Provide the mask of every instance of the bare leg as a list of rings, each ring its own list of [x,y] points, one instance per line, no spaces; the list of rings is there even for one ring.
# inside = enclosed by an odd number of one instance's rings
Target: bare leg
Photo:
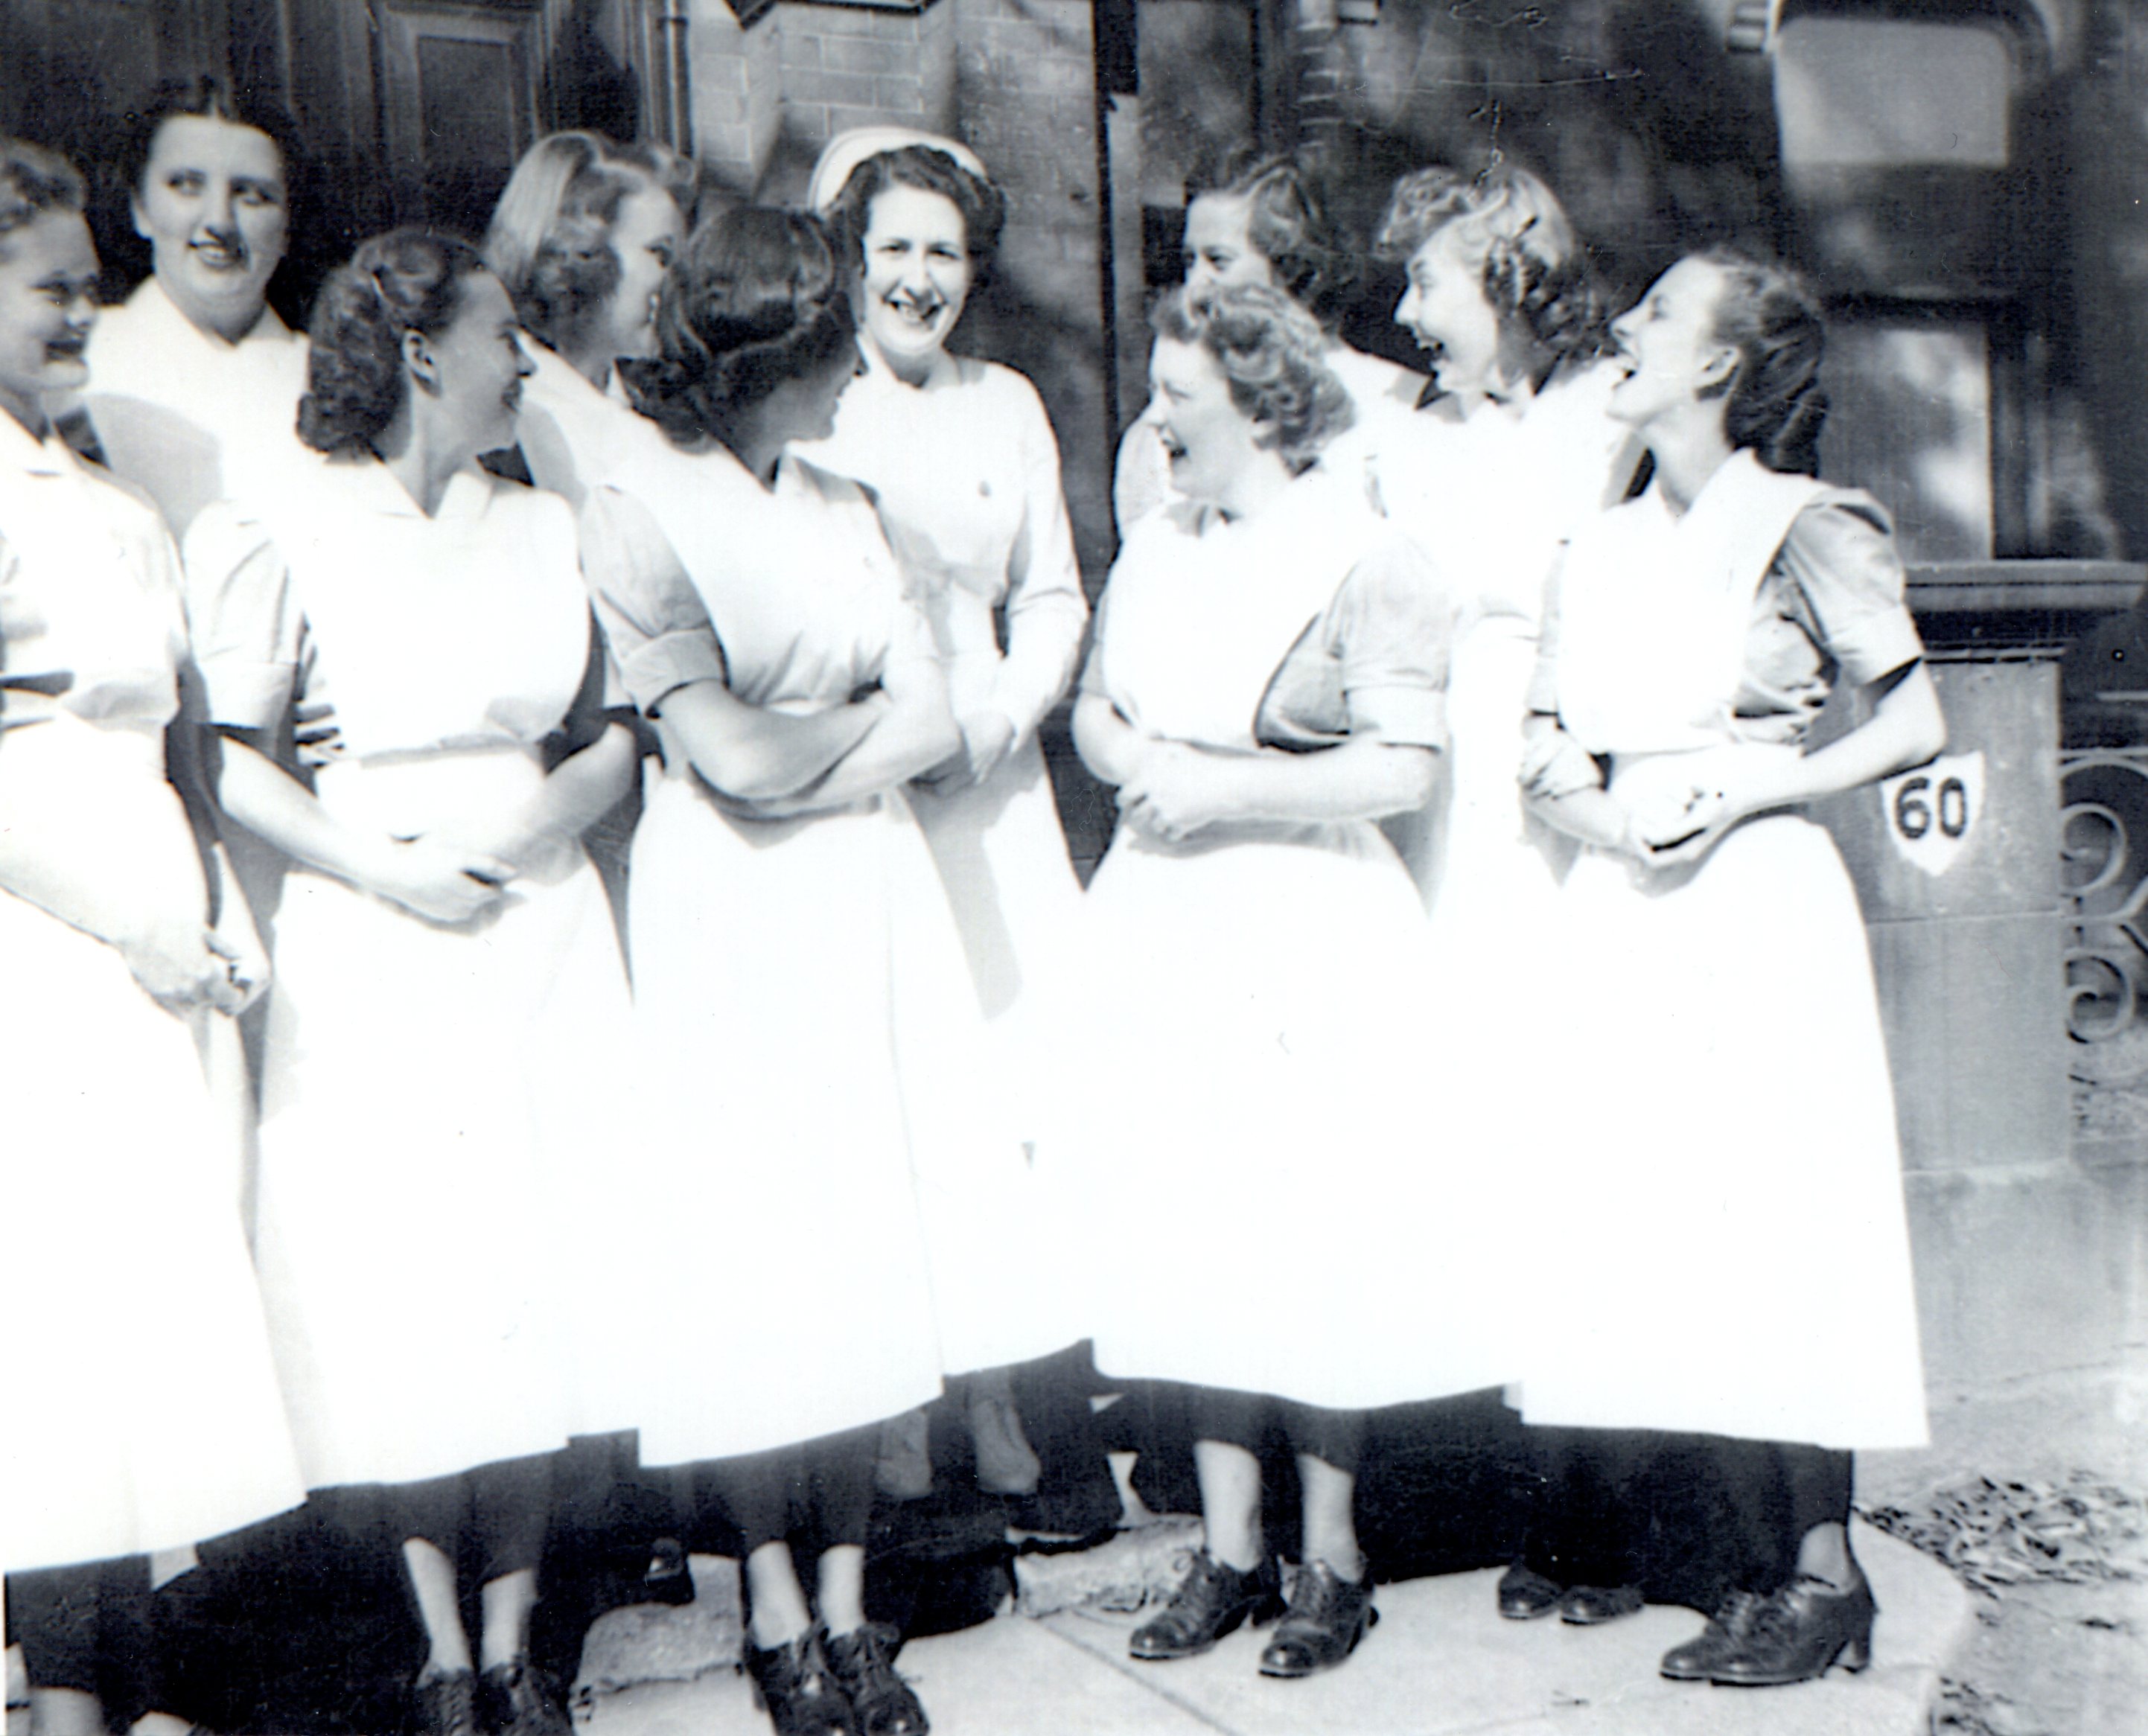
[[[1197,1440],[1192,1449],[1201,1493],[1207,1552],[1215,1560],[1237,1571],[1248,1573],[1259,1567],[1266,1553],[1261,1531],[1261,1473],[1258,1458],[1247,1448],[1211,1439]]]
[[[482,1625],[479,1653],[482,1667],[487,1669],[512,1662],[527,1652],[530,1617],[537,1599],[537,1576],[534,1568],[512,1571],[483,1585],[480,1593]]]
[[[1804,1534],[1799,1548],[1798,1573],[1824,1581],[1840,1590],[1853,1585],[1859,1573],[1850,1553],[1845,1526],[1839,1522],[1827,1522],[1812,1527]]]
[[[1301,1482],[1302,1515],[1302,1561],[1306,1564],[1325,1561],[1340,1578],[1355,1583],[1363,1579],[1364,1560],[1354,1526],[1355,1474],[1334,1466],[1311,1453],[1301,1453],[1296,1456]]]
[[[103,1708],[96,1695],[79,1689],[32,1687],[31,1696],[33,1736],[104,1736],[105,1726]]]
[[[778,1538],[751,1550],[744,1566],[750,1610],[750,1637],[755,1648],[771,1652],[800,1638],[812,1628],[813,1618],[787,1541]]]
[[[402,1549],[414,1599],[427,1638],[428,1653],[419,1679],[439,1675],[470,1672],[474,1667],[469,1641],[461,1620],[455,1570],[452,1563],[434,1543],[413,1537],[404,1541]]]
[[[845,1544],[829,1548],[820,1555],[817,1566],[818,1598],[821,1617],[830,1636],[840,1636],[855,1632],[866,1623],[863,1599],[865,1549],[860,1545]]]

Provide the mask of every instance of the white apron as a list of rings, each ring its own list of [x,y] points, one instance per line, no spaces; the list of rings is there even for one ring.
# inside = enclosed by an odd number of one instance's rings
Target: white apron
[[[316,871],[294,869],[280,910],[261,1121],[260,1267],[295,1432],[310,1486],[424,1479],[560,1447],[571,1433],[629,1422],[596,1407],[576,1385],[572,1281],[561,1243],[613,1132],[602,1093],[618,1097],[627,1012],[625,974],[601,885],[577,845],[518,877],[498,912],[464,928],[443,928]],[[345,748],[317,777],[321,803],[359,827],[407,835],[511,812],[534,795],[545,775],[538,744],[566,715],[586,669],[590,626],[562,503],[465,471],[427,521],[381,467],[329,466],[279,517],[278,537]]]
[[[650,1235],[691,1237],[705,1258],[660,1261],[643,1291],[645,1327],[619,1346],[611,1369],[637,1413],[645,1463],[722,1459],[873,1423],[932,1399],[941,1391],[942,1332],[958,1344],[976,1302],[938,1282],[921,1223],[919,1145],[937,1131],[950,1166],[992,1167],[917,1090],[918,1050],[954,1041],[977,1019],[943,889],[916,820],[897,792],[788,821],[741,820],[722,810],[674,743],[665,770],[651,764],[646,809],[634,840],[628,901],[640,1080],[654,1123],[615,1172],[624,1198],[640,1201]],[[715,628],[731,690],[752,705],[804,712],[841,703],[880,672],[898,635],[925,629],[909,610],[870,506],[853,487],[786,459],[771,494],[721,449],[698,455],[670,450],[624,480],[661,527]],[[1004,1287],[1003,1249],[971,1249],[980,1290]]]
[[[1424,1151],[1408,1006],[1424,981],[1423,911],[1407,871],[1375,823],[1218,825],[1173,846],[1121,829],[1090,890],[1089,984],[1077,1003],[1079,1101],[1051,1172],[1082,1234],[1065,1237],[1078,1267],[1068,1276],[1107,1374],[1181,1380],[1338,1407],[1369,1407],[1491,1384],[1505,1375],[1457,1325],[1438,1173]],[[1271,675],[1384,530],[1346,484],[1314,471],[1257,516],[1228,525],[1173,506],[1137,525],[1113,573],[1100,655],[1112,700],[1143,733],[1227,750],[1254,751],[1254,719]]]
[[[1916,1317],[1890,1078],[1860,913],[1848,876],[1827,833],[1795,814],[1747,820],[1695,868],[1654,872],[1591,850],[1575,868],[1564,896],[1568,1018],[1556,1068],[1570,1121],[1538,1154],[1532,1179],[1548,1222],[1535,1276],[1547,1302],[1523,1384],[1523,1414],[1531,1422],[1666,1429],[1856,1448],[1921,1445],[1925,1426]],[[1793,522],[1820,484],[1769,472],[1742,452],[1719,470],[1684,517],[1674,519],[1653,492],[1607,514],[1576,539],[1565,569],[1558,680],[1563,724],[1589,750],[1613,755],[1612,792],[1639,805],[1662,800],[1690,780],[1690,757],[1738,740],[1733,711],[1755,595]]]

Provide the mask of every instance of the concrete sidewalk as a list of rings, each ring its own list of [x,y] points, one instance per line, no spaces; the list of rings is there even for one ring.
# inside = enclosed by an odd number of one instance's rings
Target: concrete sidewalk
[[[1692,1613],[1662,1608],[1593,1630],[1503,1621],[1495,1613],[1493,1572],[1383,1586],[1377,1597],[1383,1619],[1356,1657],[1338,1671],[1301,1683],[1268,1682],[1256,1673],[1260,1638],[1242,1631],[1203,1658],[1156,1666],[1127,1658],[1126,1633],[1140,1618],[1068,1610],[1039,1619],[1009,1615],[966,1632],[913,1642],[901,1659],[941,1736],[1925,1736],[1942,1664],[1964,1640],[1973,1619],[1969,1595],[1948,1571],[1894,1540],[1859,1526],[1855,1543],[1880,1604],[1871,1671],[1784,1689],[1744,1691],[1670,1683],[1656,1675],[1656,1659],[1700,1625]],[[726,1668],[685,1681],[651,1683],[595,1698],[580,1719],[591,1736],[769,1736],[745,1678]]]

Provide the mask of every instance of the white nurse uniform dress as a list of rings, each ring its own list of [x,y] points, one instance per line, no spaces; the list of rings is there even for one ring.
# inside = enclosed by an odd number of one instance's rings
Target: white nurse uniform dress
[[[670,741],[634,841],[628,901],[639,1073],[655,1124],[620,1172],[629,1193],[660,1203],[665,1221],[705,1240],[714,1273],[671,1269],[650,1274],[649,1327],[618,1373],[638,1387],[644,1462],[688,1463],[760,1451],[876,1422],[931,1400],[941,1391],[941,1342],[981,1332],[931,1271],[921,1220],[917,1144],[947,1116],[918,1083],[950,1076],[943,1050],[979,1024],[946,894],[907,800],[896,790],[792,820],[745,818],[721,802]],[[839,705],[898,665],[936,660],[923,613],[907,600],[870,504],[855,485],[786,457],[770,490],[720,446],[696,454],[670,448],[617,486],[595,489],[584,510],[585,562],[626,689],[646,711],[681,684],[714,678],[757,707],[805,713]],[[1021,1161],[1010,1149],[951,1143],[939,1154],[946,1185]],[[1036,1352],[1020,1334],[1009,1359]]]
[[[1563,895],[1569,1016],[1555,1087],[1578,1119],[1540,1149],[1531,1180],[1542,1206],[1546,1320],[1524,1367],[1523,1414],[1529,1422],[1719,1434],[1845,1449],[1921,1445],[1927,1433],[1915,1306],[1890,1074],[1861,915],[1849,877],[1827,831],[1794,812],[1774,812],[1734,828],[1696,867],[1654,871],[1592,849],[1577,865]],[[1595,755],[1608,755],[1610,791],[1638,805],[1705,785],[1711,750],[1798,753],[1835,680],[1868,684],[1922,655],[1885,515],[1869,495],[1767,470],[1743,450],[1721,467],[1682,516],[1653,489],[1578,532],[1556,582],[1533,700],[1567,737],[1538,785],[1549,795],[1597,781]]]
[[[1089,889],[1092,980],[1077,1016],[1078,1101],[1048,1172],[1082,1235],[1072,1289],[1093,1327],[1097,1367],[1113,1376],[1178,1380],[1340,1408],[1363,1408],[1473,1390],[1506,1377],[1472,1327],[1474,1227],[1444,1217],[1440,1154],[1426,1152],[1411,1008],[1425,981],[1423,913],[1409,874],[1377,823],[1226,821],[1167,845],[1122,826]],[[1356,484],[1314,467],[1258,513],[1235,520],[1183,502],[1136,525],[1112,574],[1084,685],[1148,737],[1226,752],[1321,751],[1370,727],[1356,714],[1377,695],[1383,740],[1436,750],[1446,741],[1442,690],[1453,605],[1427,563],[1371,512]]]
[[[258,1252],[279,1362],[310,1486],[424,1479],[563,1446],[568,1434],[625,1425],[585,1404],[575,1374],[559,1234],[570,1188],[599,1189],[628,1008],[623,966],[601,886],[577,844],[526,867],[496,914],[462,927],[436,925],[320,871],[294,867],[283,899],[263,1093]],[[545,776],[545,745],[585,694],[593,638],[571,511],[561,499],[465,469],[429,518],[379,462],[323,459],[268,512],[221,504],[201,515],[187,542],[189,596],[213,718],[223,725],[265,730],[295,704],[330,706],[337,735],[315,782],[323,805],[358,827],[408,836],[513,815]]]
[[[13,1404],[0,1439],[0,1567],[14,1571],[175,1548],[270,1516],[304,1498],[223,1141],[230,1123],[213,1112],[197,1042],[213,1015],[183,1020],[158,1008],[134,981],[118,952],[13,893],[0,891],[0,950],[8,987],[0,996],[0,1197],[6,1202],[6,1284],[15,1302],[4,1379]],[[126,864],[146,825],[192,837],[165,769],[165,730],[178,714],[187,634],[169,535],[150,506],[82,466],[56,437],[39,441],[0,414],[0,825],[33,829],[79,848],[88,872]]]

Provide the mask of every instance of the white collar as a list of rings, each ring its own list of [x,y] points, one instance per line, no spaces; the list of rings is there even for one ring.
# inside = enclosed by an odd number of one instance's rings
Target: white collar
[[[158,278],[152,274],[129,295],[124,305],[128,315],[142,319],[156,334],[170,341],[188,342],[218,355],[243,348],[295,344],[297,339],[272,308],[266,305],[254,324],[234,343],[198,326],[176,305]]]
[[[82,474],[79,462],[54,428],[40,441],[10,414],[0,410],[0,467],[23,474],[37,476],[62,476]]]

